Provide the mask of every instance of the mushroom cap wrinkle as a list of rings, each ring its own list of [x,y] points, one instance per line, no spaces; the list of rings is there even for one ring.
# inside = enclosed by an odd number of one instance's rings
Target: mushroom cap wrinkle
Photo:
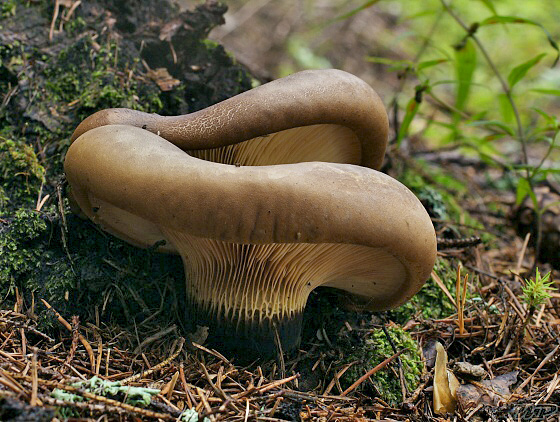
[[[72,141],[93,128],[106,125],[123,124],[139,127],[155,133],[194,155],[207,160],[230,164],[253,165],[283,164],[308,161],[338,162],[355,164],[377,169],[381,166],[386,149],[388,134],[388,118],[382,101],[369,85],[357,77],[341,70],[328,69],[304,71],[267,83],[194,113],[178,116],[163,116],[126,109],[112,109],[102,110],[85,119],[74,132]]]
[[[88,130],[71,145],[65,158],[65,170],[74,199],[85,214],[107,231],[135,245],[148,247],[164,239],[168,250],[181,254],[185,268],[188,296],[193,308],[228,340],[233,348],[270,353],[274,350],[274,330],[278,331],[284,351],[297,346],[301,329],[301,316],[310,291],[322,285],[343,289],[360,298],[359,305],[366,309],[380,310],[398,306],[415,294],[429,276],[435,260],[436,238],[430,218],[417,198],[403,185],[386,175],[371,169],[354,165],[317,162],[249,167],[215,163],[192,157],[175,145],[148,131],[136,127],[121,125],[107,125]]]

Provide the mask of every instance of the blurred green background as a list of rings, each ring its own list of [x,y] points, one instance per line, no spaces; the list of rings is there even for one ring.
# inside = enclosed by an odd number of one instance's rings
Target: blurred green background
[[[509,155],[513,163],[522,163],[519,142],[508,142],[518,138],[515,115],[497,77],[473,41],[465,41],[466,32],[451,15],[440,0],[413,1],[409,0],[367,1],[288,0],[282,2],[267,0],[230,1],[225,25],[214,30],[210,36],[221,43],[257,76],[266,79],[276,78],[306,68],[336,67],[354,73],[369,82],[380,94],[389,108],[395,99],[402,112],[421,84],[430,87],[422,93],[430,93],[411,122],[409,136],[421,133],[423,142],[433,147],[451,142],[476,143],[481,152],[497,159],[502,154]],[[554,65],[557,53],[547,39],[560,39],[560,9],[555,2],[502,0],[447,1],[451,11],[469,27],[496,16],[522,18],[526,23],[498,23],[481,26],[475,33],[505,81],[516,66],[543,54],[512,92],[529,143],[536,142],[535,151],[530,150],[529,158],[535,166],[546,153],[547,143],[540,145],[541,130],[538,134],[530,132],[547,125],[545,118],[531,108],[536,107],[554,117],[560,106],[560,69]],[[460,117],[446,106],[456,107],[465,114]]]

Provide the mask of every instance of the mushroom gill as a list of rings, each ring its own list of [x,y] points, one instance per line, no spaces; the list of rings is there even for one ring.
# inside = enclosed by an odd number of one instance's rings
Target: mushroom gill
[[[318,286],[331,286],[349,292],[354,296],[366,298],[366,303],[361,303],[361,309],[378,310],[388,309],[398,305],[402,300],[400,292],[407,279],[405,267],[393,256],[382,249],[359,245],[327,243],[318,244],[300,243],[240,244],[192,236],[179,231],[162,228],[165,237],[176,247],[183,259],[187,283],[187,295],[189,307],[200,320],[210,325],[214,338],[220,339],[221,349],[238,350],[248,348],[269,356],[275,349],[274,336],[277,329],[283,350],[291,350],[299,344],[301,318],[310,293]],[[371,293],[372,285],[379,285],[374,297]]]
[[[235,144],[216,148],[195,150],[188,150],[189,155],[209,161],[226,164],[252,166],[283,164],[314,161],[345,163],[358,165],[362,162],[360,142],[354,132],[348,128],[340,125],[328,124],[322,124],[293,128],[255,138]]]

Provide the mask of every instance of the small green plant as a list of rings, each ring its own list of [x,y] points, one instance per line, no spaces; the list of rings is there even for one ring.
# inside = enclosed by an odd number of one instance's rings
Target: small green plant
[[[549,299],[551,298],[550,292],[554,289],[552,285],[554,281],[550,281],[551,276],[551,272],[549,272],[542,277],[539,271],[536,267],[535,279],[525,279],[525,285],[522,289],[523,294],[522,298],[528,308],[527,313],[523,322],[522,328],[518,334],[519,342],[524,339],[526,328],[529,322],[533,316],[537,308],[545,303]]]
[[[537,267],[535,279],[525,279],[525,285],[522,289],[523,293],[523,300],[527,305],[530,313],[549,299],[551,298],[550,292],[554,290],[553,281],[550,280],[551,272],[549,272],[542,277]]]

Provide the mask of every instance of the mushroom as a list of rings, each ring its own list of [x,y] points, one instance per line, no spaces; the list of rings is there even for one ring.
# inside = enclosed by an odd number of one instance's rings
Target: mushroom
[[[381,166],[386,148],[388,132],[388,119],[383,103],[373,89],[361,79],[344,71],[330,69],[304,71],[270,82],[204,109],[190,114],[178,116],[162,116],[122,108],[102,110],[85,119],[74,132],[72,140],[95,127],[114,124],[124,124],[143,128],[157,134],[193,155],[207,160],[229,164],[252,165],[283,164],[310,161],[323,161],[355,164],[377,169]]]
[[[294,349],[299,343],[302,315],[309,293],[318,286],[329,286],[350,292],[362,309],[381,310],[401,305],[417,292],[429,276],[436,257],[436,237],[430,218],[419,200],[399,182],[376,170],[348,164],[313,162],[264,166],[234,166],[197,159],[157,135],[137,127],[122,125],[107,125],[88,130],[70,146],[65,159],[65,170],[73,198],[88,217],[107,231],[135,245],[148,247],[164,240],[169,243],[162,249],[178,252],[184,261],[188,300],[199,318],[209,326],[224,348],[267,355],[274,352],[276,334],[284,351]]]

